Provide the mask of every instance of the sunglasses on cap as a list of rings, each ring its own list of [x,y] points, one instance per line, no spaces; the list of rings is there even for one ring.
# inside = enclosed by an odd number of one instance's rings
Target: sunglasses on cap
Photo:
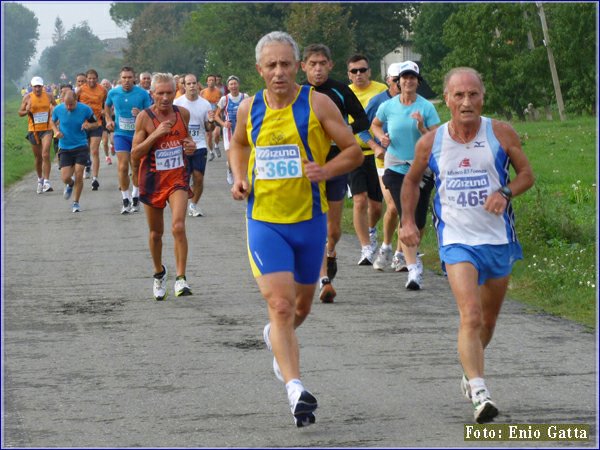
[[[349,69],[349,72],[353,74],[361,73],[365,73],[370,69],[367,67],[363,67],[361,68],[357,68]]]

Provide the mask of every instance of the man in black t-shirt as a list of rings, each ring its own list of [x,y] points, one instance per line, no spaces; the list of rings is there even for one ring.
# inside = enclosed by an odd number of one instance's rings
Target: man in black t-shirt
[[[330,97],[339,109],[347,124],[349,115],[354,119],[351,126],[353,134],[368,130],[370,126],[368,118],[359,100],[347,85],[329,78],[329,74],[333,67],[330,49],[322,44],[312,44],[305,48],[301,64],[302,70],[306,73],[307,79],[303,84],[313,86],[315,90]],[[326,248],[326,253],[321,271],[320,286],[320,300],[325,303],[332,303],[337,294],[331,283],[337,272],[336,252],[335,247],[341,236],[341,221],[344,201],[347,191],[348,175],[345,174],[331,179],[326,182],[326,192],[329,208],[327,215],[328,234]],[[332,143],[327,159],[328,161],[337,155],[341,151]]]

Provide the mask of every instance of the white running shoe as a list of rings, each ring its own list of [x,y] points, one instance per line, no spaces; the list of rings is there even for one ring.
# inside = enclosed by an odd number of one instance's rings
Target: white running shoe
[[[130,212],[132,213],[139,212],[140,210],[139,201],[139,197],[133,197],[132,199],[132,203],[130,208]]]
[[[204,216],[204,214],[200,207],[196,206],[198,205],[190,202],[188,209],[188,215],[192,217],[199,217]]]
[[[498,414],[498,409],[494,402],[491,400],[489,392],[485,389],[480,389],[482,390],[477,391],[473,397],[472,400],[474,411],[474,418],[476,423],[484,423],[492,421]]]
[[[361,250],[361,256],[359,260],[358,265],[364,266],[365,265],[372,265],[374,252],[373,251],[370,244],[369,245],[363,246]]]
[[[65,188],[63,193],[63,197],[65,200],[69,200],[72,194],[73,190],[73,186],[65,185]]]
[[[410,290],[420,290],[423,281],[422,279],[422,275],[417,267],[408,270],[408,278],[405,287]]]
[[[268,350],[272,352],[272,348],[270,340],[270,329],[271,325],[269,321],[265,326],[263,330],[263,339],[268,349]],[[282,382],[284,382],[284,379],[282,375],[278,364],[275,357],[273,357],[273,370],[276,378]]]
[[[128,214],[132,212],[130,202],[128,198],[126,198],[122,200],[122,203],[121,214]]]
[[[78,202],[73,202],[72,209],[72,213],[81,212],[81,208]]]
[[[315,419],[314,412],[318,406],[317,400],[309,391],[305,390],[303,392],[297,391],[292,400],[290,400],[290,405],[291,411],[294,416],[295,423],[297,427],[304,427],[315,423]]]
[[[185,276],[181,278],[176,279],[174,286],[174,289],[176,297],[183,296],[187,296],[192,295],[192,293],[191,289],[186,280]]]
[[[233,185],[234,182],[233,175],[230,169],[228,167],[227,169],[226,178],[227,182],[229,185]]]
[[[373,269],[380,271],[384,271],[386,267],[390,265],[392,261],[392,251],[391,247],[386,249],[380,247],[378,254],[373,264]]]
[[[49,182],[45,182],[47,183],[44,183],[42,189],[43,193],[50,192],[54,191]]]
[[[167,282],[168,272],[165,266],[163,264],[163,277],[159,278],[154,277],[153,282],[153,293],[154,297],[157,301],[161,301],[167,298]]]
[[[208,157],[208,161],[213,161],[215,159],[215,155],[214,151],[210,150],[209,149]]]
[[[460,387],[461,385],[461,390],[466,399],[470,401],[472,400],[471,388],[468,380],[465,374],[464,373],[461,379],[461,382]]]
[[[37,194],[41,194],[43,191],[43,182],[41,183],[38,182],[36,192]]]
[[[407,265],[404,257],[403,253],[396,253],[393,258],[392,262],[391,267],[395,272],[404,272],[408,271]]]

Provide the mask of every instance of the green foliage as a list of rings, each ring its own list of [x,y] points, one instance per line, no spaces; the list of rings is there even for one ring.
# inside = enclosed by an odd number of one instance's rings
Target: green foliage
[[[420,15],[415,21],[415,47],[422,55],[422,59],[427,71],[427,78],[434,90],[440,92],[444,73],[452,67],[470,66],[482,73],[486,86],[486,112],[494,114],[499,114],[510,120],[515,113],[523,119],[523,111],[529,102],[539,107],[548,107],[556,102],[538,10],[535,3],[516,3],[424,4]],[[591,3],[545,3],[544,8],[547,19],[551,46],[554,54],[562,92],[568,112],[594,113],[596,97],[596,5]]]
[[[146,70],[154,72],[188,73],[188,72],[197,73],[204,69],[204,57],[202,48],[195,48],[184,43],[184,35],[179,31],[185,23],[189,15],[197,6],[191,3],[154,3],[144,7],[133,22],[129,36],[129,49],[125,51],[125,61],[139,73]]]
[[[593,3],[572,3],[568,4],[558,3],[544,5],[549,30],[551,46],[555,57],[559,77],[567,111],[574,113],[594,113],[595,109],[597,74],[596,62],[598,49],[596,40],[597,12],[597,5]]]
[[[378,67],[378,62],[388,53],[407,40],[408,34],[411,30],[411,19],[416,16],[419,9],[419,3],[370,3],[342,3],[342,7],[350,12],[350,25],[354,32],[354,40],[356,44],[356,52],[367,55],[373,67]],[[323,42],[328,45],[332,43]]]
[[[2,4],[3,28],[3,46],[8,51],[3,52],[4,61],[3,66],[5,79],[15,81],[19,79],[28,68],[32,57],[34,56],[36,43],[39,37],[39,21],[33,12],[22,5],[17,3],[3,3]]]
[[[205,4],[199,5],[197,10],[191,13],[189,19],[184,28],[184,33],[187,44],[204,51],[206,59],[206,67],[204,75],[217,72],[226,77],[232,73],[241,78],[241,89],[245,92],[252,93],[264,86],[255,68],[255,46],[261,37],[271,31],[282,30],[285,11],[289,9],[289,5],[283,4],[243,3],[234,4]]]
[[[441,68],[441,63],[444,57],[450,52],[450,48],[445,45],[442,39],[443,35],[443,26],[448,17],[458,10],[460,4],[452,3],[426,3],[421,6],[420,11],[413,24],[413,43],[415,51],[422,55],[421,62],[425,72],[429,74],[434,70]],[[438,92],[441,92],[440,86],[437,86]]]
[[[34,159],[31,147],[25,137],[27,133],[27,117],[18,117],[18,111],[22,100],[20,96],[17,97],[13,96],[10,100],[4,99],[3,117],[2,118],[3,138],[2,155],[3,159],[2,164],[3,172],[2,176],[3,182],[3,187],[6,188],[23,177],[27,173],[33,170]]]
[[[90,67],[97,67],[99,54],[100,56],[104,49],[104,45],[98,37],[93,34],[88,24],[84,21],[79,25],[74,26],[66,33],[64,38],[55,44],[54,46],[48,47],[44,50],[40,59],[40,66],[45,78],[48,82],[60,80],[60,75],[64,72],[67,76],[69,80],[74,80],[77,73],[81,72],[85,73]]]
[[[317,3],[319,4],[293,4],[290,12],[287,17],[285,29],[292,35],[301,48],[311,44],[325,43],[331,51],[334,62],[334,68],[330,75],[332,78],[345,81],[347,77],[346,60],[354,53],[354,31],[349,22],[349,11],[345,11],[340,4]]]
[[[55,20],[55,27],[54,32],[52,38],[53,44],[56,44],[61,41],[65,38],[65,32],[64,25],[59,16]]]
[[[147,6],[152,5],[149,3],[127,2],[116,2],[111,4],[109,12],[112,20],[119,26],[126,26],[131,24],[142,12]]]

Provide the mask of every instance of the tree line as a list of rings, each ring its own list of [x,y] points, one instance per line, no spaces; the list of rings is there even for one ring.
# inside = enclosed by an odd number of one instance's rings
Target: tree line
[[[51,79],[66,68],[81,71],[94,66],[105,78],[117,78],[119,65],[131,65],[138,71],[182,73],[193,72],[202,80],[208,73],[234,74],[241,78],[243,91],[253,92],[263,85],[255,69],[255,46],[259,38],[269,31],[284,30],[290,33],[302,47],[312,43],[324,43],[332,49],[335,65],[331,76],[342,81],[347,80],[346,59],[354,53],[362,53],[370,59],[374,79],[379,77],[379,60],[399,46],[410,41],[421,56],[420,64],[426,81],[438,94],[442,93],[443,74],[451,67],[466,65],[481,71],[486,85],[486,111],[511,118],[514,114],[522,116],[524,107],[530,102],[539,107],[556,105],[556,101],[536,3],[189,3],[114,3],[110,7],[111,18],[119,25],[129,27],[128,46],[121,61],[106,55],[102,43],[84,23],[64,33],[55,32],[55,44],[45,50],[40,60],[41,72]],[[596,39],[597,3],[549,3],[544,5],[555,59],[567,112],[596,114]],[[13,23],[29,22],[35,26],[21,27],[20,33],[35,31],[27,39],[19,38],[20,45],[37,40],[37,20],[34,15]],[[25,71],[31,58],[26,49],[20,52],[23,61],[11,66],[10,79],[16,79]],[[12,25],[12,19],[6,19],[5,28]],[[13,3],[12,9],[25,8]]]

